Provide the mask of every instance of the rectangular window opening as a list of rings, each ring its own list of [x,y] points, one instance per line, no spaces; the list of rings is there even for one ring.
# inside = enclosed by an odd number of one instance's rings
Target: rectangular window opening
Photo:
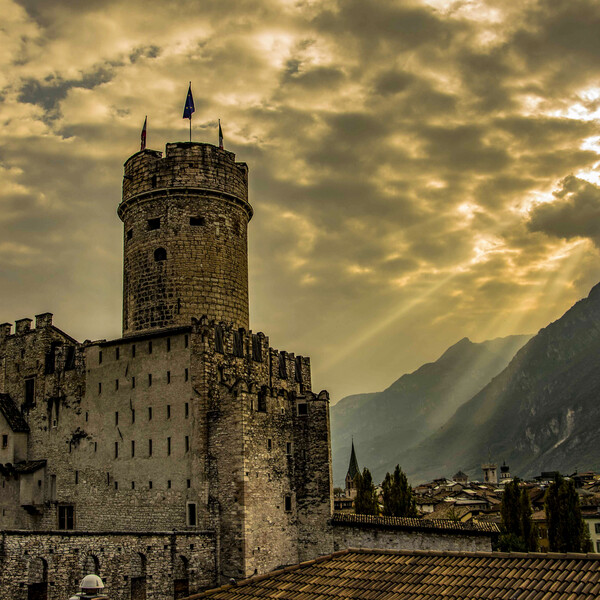
[[[7,448],[8,446],[8,436],[7,434],[3,434],[2,437],[2,448]]]
[[[132,358],[135,358],[136,354],[136,346],[134,343],[131,348],[131,354]]]
[[[166,408],[166,413],[167,419],[170,419],[171,417],[171,405],[167,405]]]
[[[149,421],[152,420],[153,414],[152,407],[148,407],[148,419]]]
[[[115,350],[115,354],[116,360],[119,360],[120,358],[120,349],[118,346]]]
[[[205,224],[205,218],[196,216],[197,217],[190,217],[190,225],[193,226],[204,226]]]
[[[74,529],[74,506],[58,506],[58,529],[65,530],[70,530]]]
[[[115,447],[114,445],[115,451],[114,455],[116,459],[119,455],[119,443],[117,442],[115,442]]]
[[[148,386],[152,386],[152,374],[148,374]]]
[[[131,240],[133,236],[133,229],[129,229],[127,232],[127,240]]]
[[[189,379],[189,372],[188,368],[185,368],[184,375],[184,380],[187,382]]]
[[[170,384],[171,382],[171,372],[169,371],[167,371],[167,384]]]
[[[187,453],[189,450],[189,436],[185,436],[185,452]]]
[[[153,444],[152,439],[149,439],[148,442],[148,453],[149,457],[151,457],[153,453]]]
[[[184,337],[184,347],[187,348],[188,348],[189,344],[189,338],[188,334],[185,334]]]
[[[171,350],[171,338],[167,338],[166,342],[166,346],[167,352],[170,352]]]
[[[153,219],[148,219],[147,224],[148,226],[148,230],[155,230],[160,229],[160,218],[151,218]]]
[[[167,455],[171,455],[171,437],[168,437],[167,440]]]
[[[194,502],[187,502],[187,524],[189,527],[193,527],[197,526],[197,504]]]
[[[29,378],[25,379],[25,404],[30,405],[34,403],[35,399],[35,380],[34,376]]]
[[[286,496],[285,497],[285,511],[287,512],[291,512],[292,508],[292,497],[288,495]]]
[[[185,413],[185,417],[186,419],[189,418],[189,403],[186,402],[184,406]]]
[[[131,443],[131,456],[132,458],[135,457],[135,441],[132,440]]]

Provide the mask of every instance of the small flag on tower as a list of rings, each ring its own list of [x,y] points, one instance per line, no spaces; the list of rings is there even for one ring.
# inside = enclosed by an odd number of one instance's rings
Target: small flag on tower
[[[147,117],[146,115],[145,119],[141,133],[141,144],[140,151],[141,151],[145,150],[146,146],[146,142],[147,124]]]
[[[190,82],[186,100],[183,113],[183,119],[187,118],[191,120],[192,115],[195,111],[194,103],[192,94],[191,89],[191,82]]]
[[[220,122],[220,118],[219,121],[219,148],[222,149],[223,149],[223,134]]]

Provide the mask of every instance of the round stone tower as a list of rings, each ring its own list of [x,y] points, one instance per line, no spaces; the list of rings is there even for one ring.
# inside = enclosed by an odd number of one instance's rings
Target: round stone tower
[[[210,144],[181,142],[167,144],[165,156],[159,151],[145,150],[132,155],[124,165],[123,197],[117,212],[124,225],[123,336],[151,330],[190,324],[191,318],[206,315],[210,318],[231,323],[236,327],[249,328],[247,241],[247,225],[254,211],[248,202],[247,184],[248,170],[245,163],[235,162],[235,155]]]

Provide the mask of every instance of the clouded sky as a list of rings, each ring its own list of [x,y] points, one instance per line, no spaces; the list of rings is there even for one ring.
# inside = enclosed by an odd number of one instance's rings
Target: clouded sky
[[[268,334],[273,347],[311,356],[315,389],[329,388],[334,402],[346,394],[383,389],[400,375],[436,358],[463,335],[477,341],[505,335],[534,332],[559,316],[600,280],[600,32],[600,4],[595,0],[421,0],[204,0],[200,1],[0,0],[0,322],[53,311],[56,325],[80,340],[119,337],[121,324],[122,226],[116,215],[124,160],[138,149],[143,118],[148,114],[148,147],[162,151],[166,142],[186,140],[188,122],[180,118],[190,79],[196,105],[194,140],[217,143],[216,119],[221,118],[227,147],[250,166],[250,200],[256,212],[249,227],[251,326]]]

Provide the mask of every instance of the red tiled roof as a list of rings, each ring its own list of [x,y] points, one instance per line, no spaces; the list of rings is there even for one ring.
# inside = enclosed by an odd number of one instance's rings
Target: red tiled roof
[[[335,512],[331,521],[333,525],[346,525],[359,527],[386,528],[418,530],[441,530],[445,532],[468,534],[497,534],[501,532],[497,523],[471,521],[465,523],[448,519],[432,519],[424,520],[420,518],[400,517],[390,517],[341,513]]]
[[[600,597],[600,555],[571,554],[442,552],[438,551],[402,551],[349,549],[267,574],[191,596],[189,600],[204,598],[215,600],[245,600],[260,599],[297,600],[333,600],[339,598],[350,598],[360,600],[458,600],[469,599],[504,600],[590,600]]]

